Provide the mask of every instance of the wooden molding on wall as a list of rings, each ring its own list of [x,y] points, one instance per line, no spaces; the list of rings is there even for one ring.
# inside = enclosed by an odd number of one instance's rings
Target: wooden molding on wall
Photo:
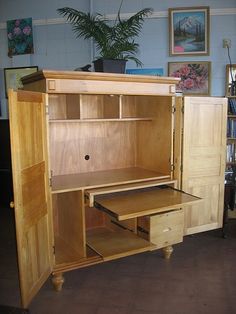
[[[54,25],[69,23],[63,18],[51,18],[49,19],[39,19],[33,20],[33,26]],[[236,15],[236,8],[222,8],[220,9],[210,9],[210,15],[212,16],[225,15]],[[168,16],[168,11],[156,11],[149,17],[147,18],[167,18]],[[126,19],[133,15],[135,13],[123,13],[122,15],[121,13],[121,18]],[[113,20],[116,18],[116,14],[108,14],[110,15],[105,15],[106,19]],[[0,22],[0,30],[2,29],[6,29],[6,22],[2,22],[1,24]]]

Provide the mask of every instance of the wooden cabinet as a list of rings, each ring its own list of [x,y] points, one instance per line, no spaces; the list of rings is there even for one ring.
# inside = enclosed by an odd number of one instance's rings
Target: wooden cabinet
[[[24,90],[9,93],[9,101],[16,227],[20,278],[23,306],[27,305],[49,275],[53,273],[53,282],[57,290],[62,289],[63,272],[146,251],[163,248],[167,259],[172,251],[172,245],[182,241],[184,234],[220,227],[223,209],[223,173],[225,156],[226,102],[223,98],[175,97],[175,85],[179,80],[172,78],[115,74],[50,71],[41,71],[23,78]]]

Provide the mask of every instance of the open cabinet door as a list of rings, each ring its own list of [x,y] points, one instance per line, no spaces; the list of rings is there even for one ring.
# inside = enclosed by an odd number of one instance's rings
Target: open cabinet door
[[[46,111],[46,95],[40,93],[21,91],[15,92],[10,90],[9,97],[9,109],[13,179],[15,218],[19,273],[22,302],[23,307],[26,307],[48,277],[52,270],[52,260],[53,252],[52,248],[51,211],[51,204],[49,190],[49,179],[47,159],[47,134]]]
[[[185,234],[191,234],[218,228],[222,227],[223,214],[224,192],[224,176],[225,166],[226,142],[227,103],[226,99],[214,97],[184,97],[183,100],[184,107],[182,119],[183,124],[182,139],[182,190],[186,192],[202,198],[204,202],[194,205],[186,206],[185,211]]]

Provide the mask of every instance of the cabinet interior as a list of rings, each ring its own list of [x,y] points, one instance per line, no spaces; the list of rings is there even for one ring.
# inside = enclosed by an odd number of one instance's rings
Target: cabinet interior
[[[110,186],[153,180],[170,179],[171,175],[172,145],[172,98],[161,96],[90,95],[79,94],[49,94],[49,146],[50,164],[52,179],[55,245],[55,253],[56,265],[71,262],[81,261],[91,255],[91,250],[88,255],[88,247],[100,255],[105,259],[109,259],[144,251],[150,248],[151,243],[137,235],[137,218],[127,219],[118,223],[116,218],[94,207],[84,206],[84,192],[86,188]],[[109,240],[110,244],[97,250],[98,243],[107,243]],[[103,237],[105,241],[98,241]]]

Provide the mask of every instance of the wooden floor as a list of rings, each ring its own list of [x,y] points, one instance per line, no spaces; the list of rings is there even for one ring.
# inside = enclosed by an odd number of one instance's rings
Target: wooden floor
[[[147,252],[73,271],[65,274],[65,282],[63,290],[57,293],[53,290],[49,279],[32,302],[29,308],[31,314],[174,314],[232,314],[236,312],[236,220],[230,220],[228,226],[228,235],[226,239],[221,238],[220,230],[213,231],[186,237],[183,243],[176,245],[172,258],[168,261],[164,260],[160,251]],[[17,267],[15,255],[14,228],[12,211],[8,209],[0,209],[0,304],[10,305],[20,307],[19,291],[17,280]]]

